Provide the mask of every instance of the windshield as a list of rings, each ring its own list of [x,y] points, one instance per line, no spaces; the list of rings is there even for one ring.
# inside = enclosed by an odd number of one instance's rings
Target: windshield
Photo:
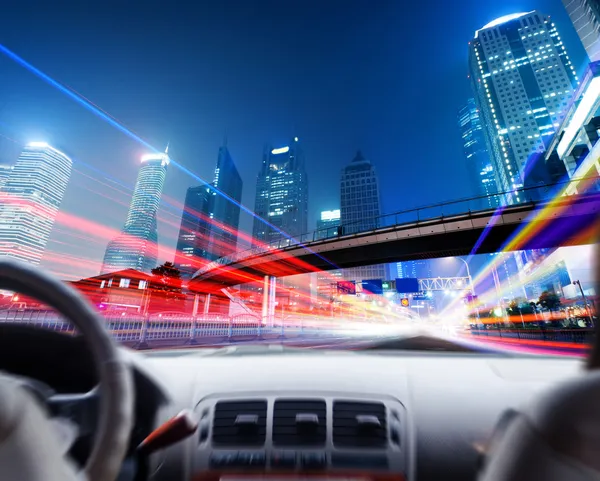
[[[597,142],[600,135],[600,37],[572,24],[579,14],[556,0],[514,9],[502,2],[430,2],[408,7],[402,2],[316,2],[229,1],[172,6],[79,5],[73,9],[17,4],[1,20],[3,35],[0,52],[0,255],[47,269],[87,298],[118,342],[135,349],[196,349],[234,345],[282,344],[290,347],[356,349],[381,346],[408,347],[388,342],[416,336],[437,340],[410,345],[437,350],[475,349],[549,355],[584,356],[591,342],[597,320],[593,260],[600,192]],[[49,308],[18,293],[0,292],[0,323],[26,323],[70,333],[71,325]]]

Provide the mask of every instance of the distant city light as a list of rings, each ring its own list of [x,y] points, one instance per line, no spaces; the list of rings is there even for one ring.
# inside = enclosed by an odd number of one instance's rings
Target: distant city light
[[[274,155],[286,153],[289,151],[289,146],[285,146],[285,147],[274,149],[270,153]]]
[[[298,137],[295,137],[294,140],[296,142],[298,142],[299,138],[298,140]]]
[[[335,210],[327,211],[322,211],[321,214],[321,221],[339,220],[341,217],[340,209]]]
[[[496,307],[498,308],[495,308],[493,312],[494,312],[494,313],[497,317],[501,317],[502,315],[502,309],[500,307]]]

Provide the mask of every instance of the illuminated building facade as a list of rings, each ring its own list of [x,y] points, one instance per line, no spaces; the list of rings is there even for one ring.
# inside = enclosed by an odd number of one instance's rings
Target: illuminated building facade
[[[559,131],[563,134],[555,136],[546,152],[545,157],[546,164],[557,162],[562,163],[568,175],[572,180],[568,186],[565,193],[570,195],[592,190],[598,190],[599,186],[597,180],[590,186],[590,181],[580,182],[584,177],[600,177],[600,113],[600,61],[589,64],[579,87],[573,96],[573,100],[568,109]]]
[[[338,208],[337,210],[327,211],[322,211],[320,214],[320,218],[317,222],[316,240],[325,239],[330,237],[334,237],[338,235],[338,228],[340,224],[340,211]]]
[[[467,104],[460,109],[458,117],[458,121],[467,168],[474,190],[475,196],[480,197],[487,196],[480,203],[474,204],[478,207],[485,208],[489,207],[494,208],[499,205],[499,196],[491,197],[489,196],[498,192],[496,182],[494,170],[486,146],[481,118],[474,99],[472,98],[467,101]]]
[[[9,176],[0,190],[0,256],[10,257],[37,265],[41,260],[69,181],[72,167],[72,160],[62,152],[43,142],[32,142],[25,147]]]
[[[597,0],[562,0],[565,7],[590,60],[593,62],[600,60],[600,2]]]
[[[317,272],[316,292],[319,302],[327,302],[337,295],[337,291],[336,282],[343,279],[342,270],[336,270],[332,271]],[[323,211],[320,214],[320,218],[317,222],[317,230],[315,240],[319,240],[337,236],[341,217],[341,212],[338,208],[337,210]]]
[[[4,164],[0,164],[0,190],[4,184],[5,184],[13,170],[13,166],[12,165]]]
[[[182,216],[175,256],[175,264],[184,276],[189,277],[204,265],[207,254],[203,248],[203,240],[209,237],[210,226],[209,217],[210,208],[209,203],[211,196],[209,186],[198,186],[188,188],[186,193],[184,209]]]
[[[533,11],[528,13],[518,13],[499,18],[477,31],[469,49],[470,76],[475,96],[475,102],[480,113],[483,130],[495,173],[498,190],[507,192],[523,186],[527,169],[526,164],[530,155],[543,152],[562,121],[564,113],[578,81],[574,67],[570,60],[555,25],[548,16]],[[507,202],[520,202],[525,200],[517,194],[508,197]]]
[[[340,214],[341,236],[369,230],[377,228],[377,217],[381,215],[379,186],[375,168],[369,160],[365,159],[359,150],[351,163],[342,170],[340,189],[341,195],[341,210]],[[374,265],[348,269],[344,270],[344,277],[348,280],[381,279],[385,277],[385,265]]]
[[[167,146],[165,153],[143,155],[141,162],[141,166],[135,186],[126,222],[120,234],[108,244],[104,258],[102,272],[106,273],[126,269],[133,269],[144,272],[148,272],[157,265],[158,246],[157,215],[168,166],[170,162]]]
[[[400,262],[396,263],[397,277],[401,279],[406,278],[416,278],[420,279],[425,278],[433,278],[431,266],[431,260],[418,260],[416,261],[410,261]]]
[[[176,264],[185,276],[190,276],[207,262],[232,254],[236,250],[240,211],[240,206],[243,183],[240,175],[226,146],[221,146],[219,152],[212,185],[228,197],[222,195],[209,186],[192,187],[188,189],[177,243]]]
[[[298,237],[307,232],[308,206],[308,183],[304,165],[304,157],[297,137],[291,141],[289,145],[277,148],[265,147],[262,164],[257,180],[255,207],[255,213],[260,217],[268,221],[273,227],[267,225],[255,217],[253,226],[253,237],[255,242],[262,243],[280,242],[284,245],[290,242],[280,231],[294,238]]]

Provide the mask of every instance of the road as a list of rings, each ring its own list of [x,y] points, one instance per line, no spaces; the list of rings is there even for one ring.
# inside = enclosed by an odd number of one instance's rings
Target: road
[[[259,339],[252,337],[240,337],[233,339],[224,338],[218,339],[206,339],[194,345],[189,345],[183,340],[176,345],[171,341],[154,341],[148,347],[153,350],[179,348],[220,347],[231,345],[258,344],[280,344],[291,347],[310,349],[329,349],[358,350],[376,343],[394,340],[403,335],[412,336],[430,336],[457,344],[483,352],[490,353],[511,353],[529,355],[584,357],[587,353],[589,346],[571,343],[554,343],[546,341],[507,339],[481,338],[465,334],[451,334],[421,330],[417,331],[412,330],[408,333],[376,336],[360,335],[355,332],[350,334],[345,332],[318,335],[312,334],[295,335],[291,337],[283,337],[276,335],[272,335]]]

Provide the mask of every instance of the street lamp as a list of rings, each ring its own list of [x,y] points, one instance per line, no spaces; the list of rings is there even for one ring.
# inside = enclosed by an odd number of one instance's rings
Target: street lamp
[[[466,260],[465,260],[460,257],[455,257],[455,259],[462,261],[465,265],[467,273],[467,278],[468,276],[470,295],[471,293],[472,302],[474,302],[474,298],[475,294],[472,276],[471,275],[469,266]],[[476,310],[475,308],[477,318],[479,321],[479,310],[477,306],[476,305]]]
[[[591,310],[589,307],[588,302],[579,280],[577,280],[572,282],[573,285],[577,285],[579,288],[582,297],[584,301],[584,303],[591,325],[591,327],[594,327],[593,316],[592,318]]]
[[[462,261],[465,265],[466,266],[467,276],[469,280],[469,286],[471,294],[471,295],[475,295],[472,277],[471,276],[470,269],[468,263],[463,259],[459,257],[455,257],[455,259]]]

